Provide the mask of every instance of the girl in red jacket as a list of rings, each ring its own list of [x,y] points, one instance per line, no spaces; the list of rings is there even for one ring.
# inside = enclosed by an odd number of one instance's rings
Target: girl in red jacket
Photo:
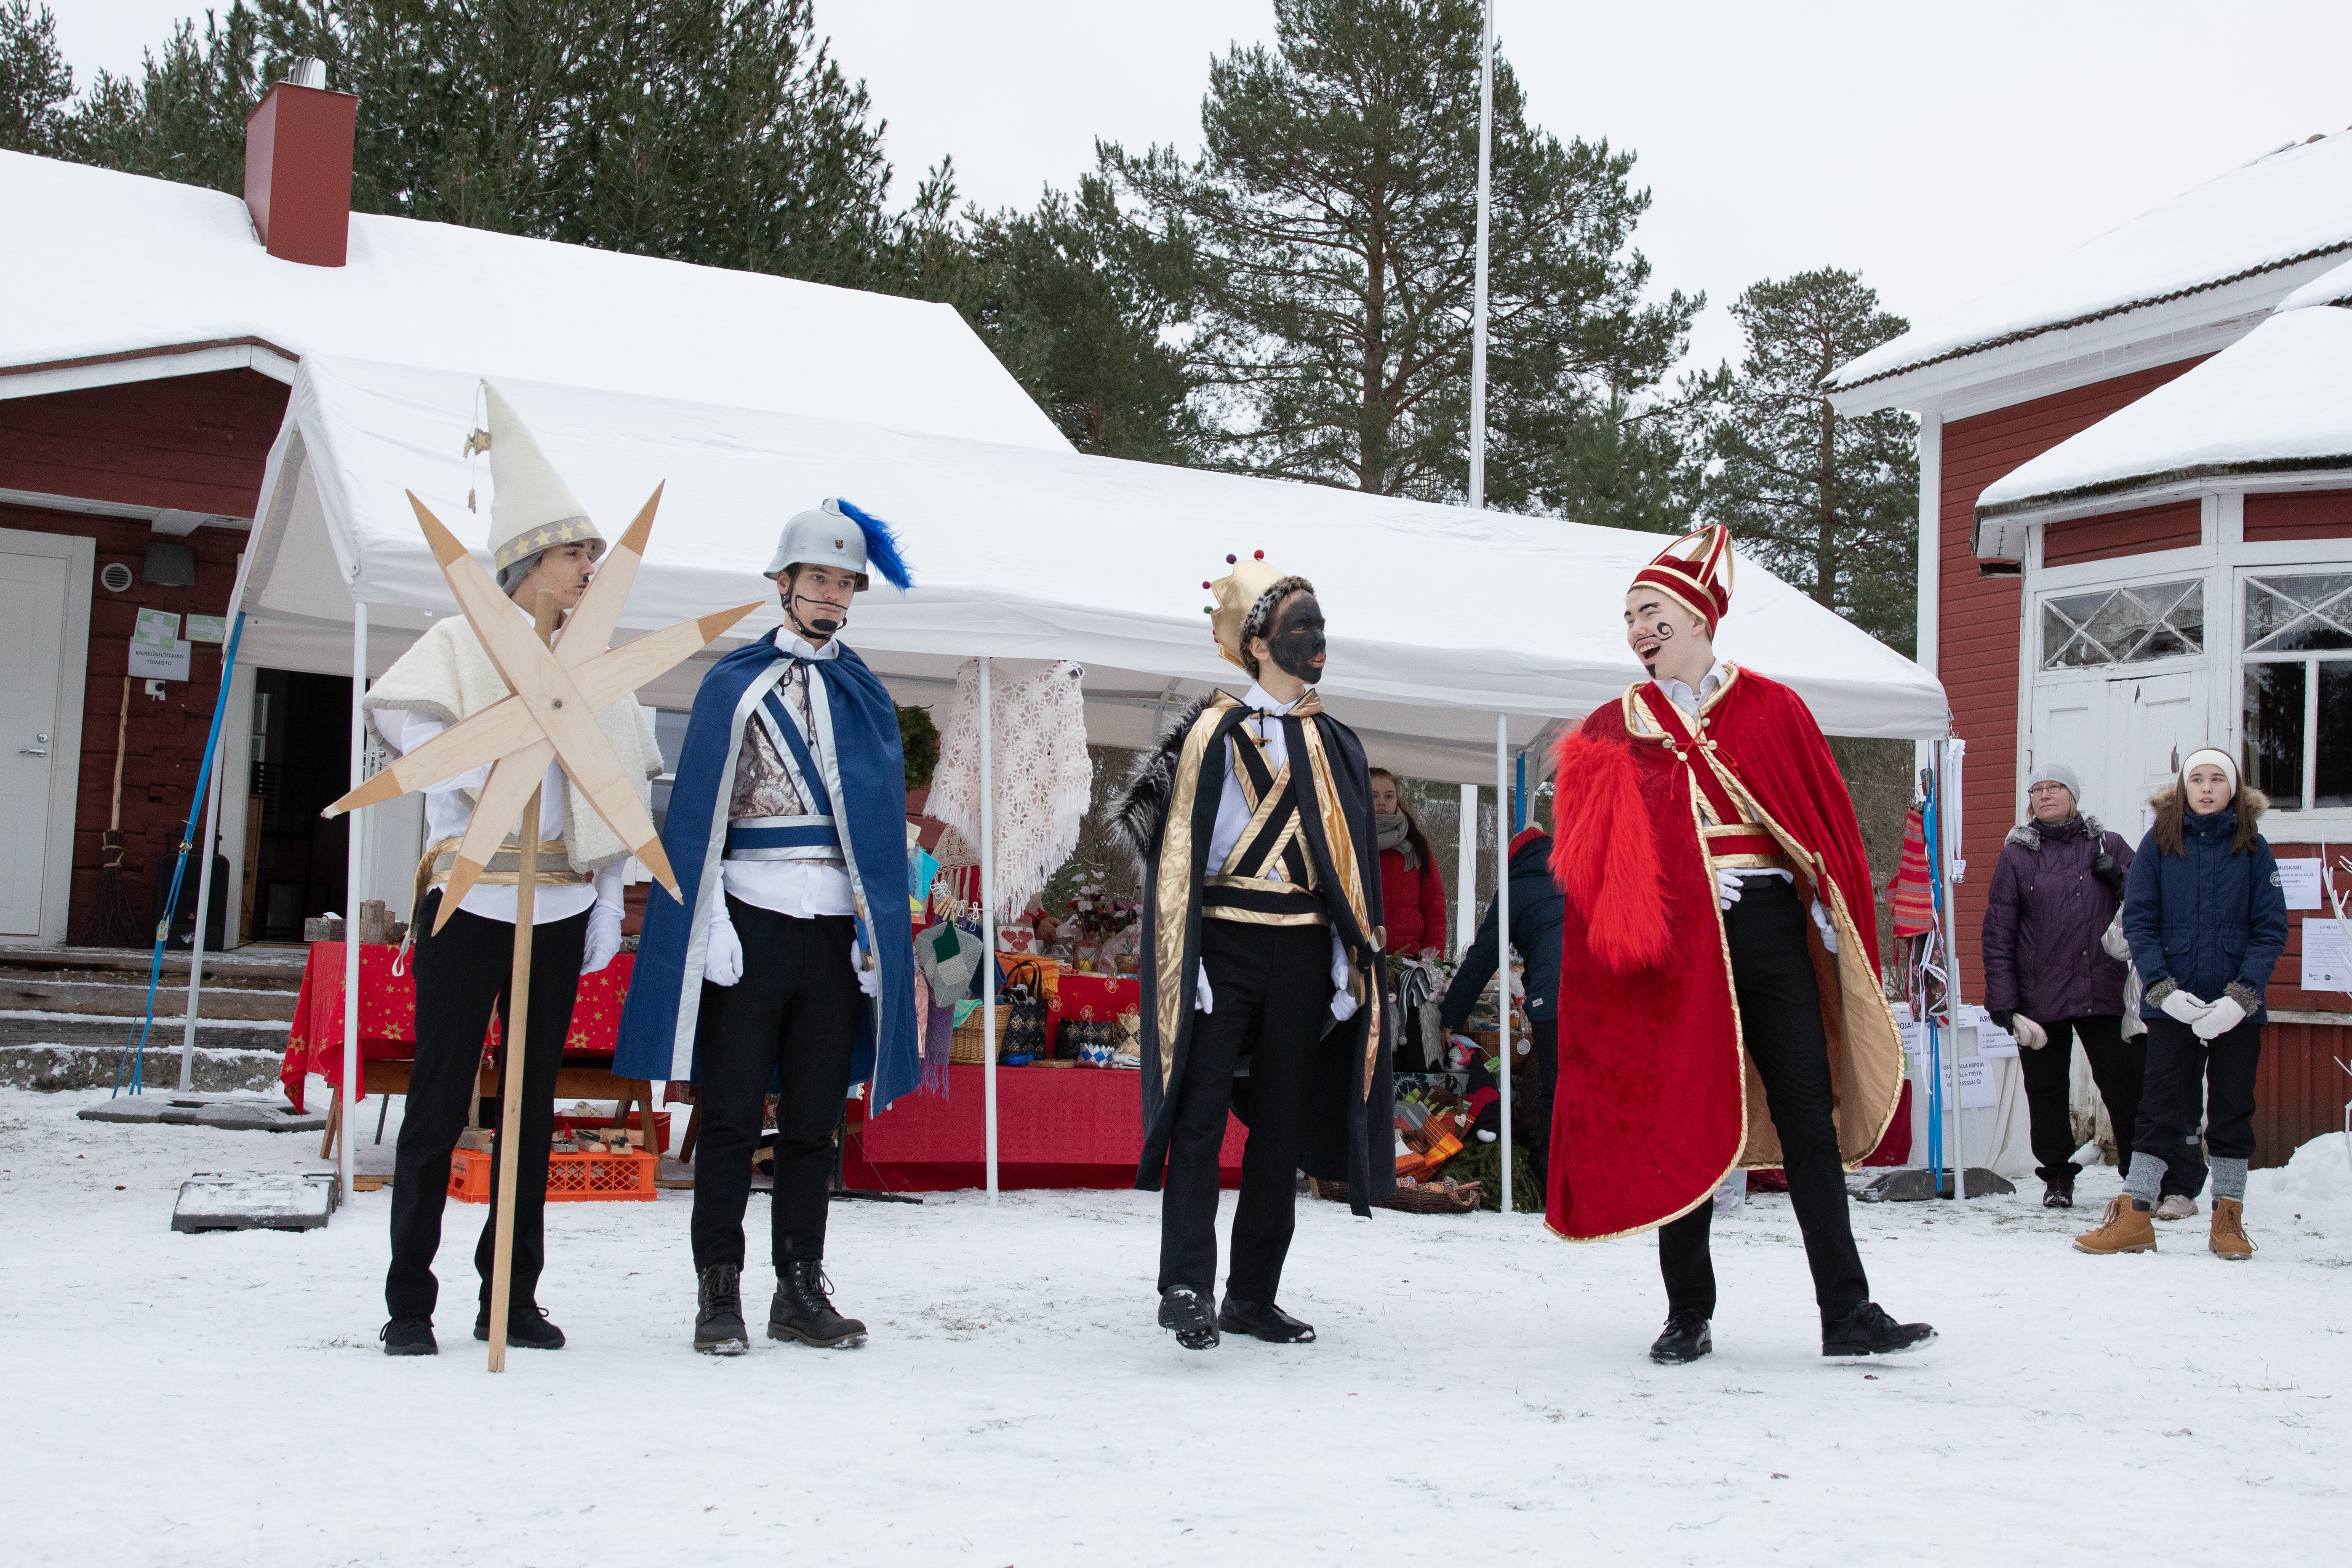
[[[1445,945],[1446,918],[1445,889],[1428,840],[1401,798],[1395,775],[1383,768],[1371,768],[1369,774],[1381,861],[1387,953],[1399,956],[1442,956]]]

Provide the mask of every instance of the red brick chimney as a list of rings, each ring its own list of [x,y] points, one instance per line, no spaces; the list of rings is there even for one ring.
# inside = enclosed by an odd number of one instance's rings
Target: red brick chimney
[[[298,61],[293,77],[272,85],[248,117],[245,199],[268,254],[287,260],[323,267],[342,267],[346,260],[356,119],[356,97],[323,89],[323,68],[315,60]]]

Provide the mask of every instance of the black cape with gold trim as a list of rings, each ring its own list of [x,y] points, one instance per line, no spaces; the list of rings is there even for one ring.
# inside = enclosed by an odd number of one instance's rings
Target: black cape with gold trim
[[[1392,1022],[1385,1000],[1385,962],[1378,919],[1382,905],[1367,761],[1357,736],[1310,700],[1283,719],[1303,832],[1334,928],[1349,954],[1359,1008],[1323,1034],[1308,1068],[1302,1121],[1302,1167],[1318,1179],[1347,1182],[1351,1208],[1360,1215],[1393,1190]],[[1227,739],[1253,710],[1219,691],[1179,716],[1139,764],[1115,810],[1114,828],[1140,864],[1143,879],[1141,964],[1142,1116],[1146,1132],[1136,1184],[1142,1190],[1160,1189],[1192,1033],[1206,854],[1224,782]],[[1234,1111],[1246,1125],[1251,1119],[1250,1079],[1234,1083]]]

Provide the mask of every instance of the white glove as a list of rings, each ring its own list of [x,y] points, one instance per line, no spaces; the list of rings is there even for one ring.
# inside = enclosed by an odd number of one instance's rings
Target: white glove
[[[1720,909],[1727,910],[1742,899],[1742,879],[1738,873],[1729,869],[1718,868],[1717,874]]]
[[[1811,912],[1812,920],[1821,934],[1827,952],[1833,956],[1839,952],[1838,937],[1826,908],[1818,899],[1812,902]]]
[[[1205,964],[1201,964],[1196,972],[1196,1010],[1203,1014],[1213,1013],[1213,997],[1212,988],[1205,969]]]
[[[2235,998],[2225,994],[2210,1005],[2206,1014],[2190,1026],[2200,1039],[2211,1040],[2235,1027],[2247,1017],[2247,1011]]]
[[[2049,1045],[2049,1036],[2041,1025],[2021,1014],[2013,1015],[2011,1033],[2020,1046],[2027,1049],[2039,1050]]]
[[[721,986],[731,986],[740,981],[743,973],[743,955],[740,939],[730,919],[724,914],[723,910],[711,920],[709,926],[704,976],[707,981]]]
[[[1359,1008],[1359,1003],[1351,992],[1344,989],[1334,993],[1329,1006],[1331,1014],[1335,1020],[1343,1022],[1350,1018]]]
[[[2160,1004],[2160,1011],[2182,1023],[2194,1027],[2213,1006],[2183,989],[2176,987]]]
[[[865,962],[865,954],[860,942],[854,936],[851,950],[851,962],[861,993],[869,997],[878,999],[881,979],[878,966],[869,968]]]
[[[589,913],[583,957],[580,973],[584,975],[603,971],[619,951],[622,940],[623,910],[620,905],[599,901],[593,905]]]

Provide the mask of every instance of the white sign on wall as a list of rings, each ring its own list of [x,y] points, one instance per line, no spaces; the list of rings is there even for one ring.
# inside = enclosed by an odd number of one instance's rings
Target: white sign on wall
[[[2301,989],[2312,992],[2352,992],[2352,942],[2347,942],[2342,927],[2332,918],[2306,918],[2303,922]]]
[[[2322,860],[2316,858],[2282,858],[2276,861],[2279,880],[2288,910],[2317,910],[2323,908],[2322,889]]]

